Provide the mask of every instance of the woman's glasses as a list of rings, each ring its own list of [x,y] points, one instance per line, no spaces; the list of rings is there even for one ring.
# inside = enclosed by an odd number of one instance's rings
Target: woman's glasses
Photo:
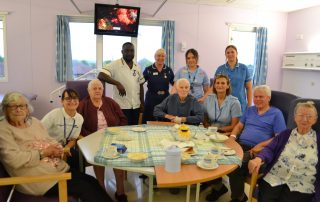
[[[23,105],[12,105],[10,106],[9,104],[8,108],[10,108],[12,110],[18,110],[16,109],[25,110],[27,108],[27,104]]]
[[[75,101],[79,101],[79,98],[75,97],[66,97],[62,99],[68,102]]]

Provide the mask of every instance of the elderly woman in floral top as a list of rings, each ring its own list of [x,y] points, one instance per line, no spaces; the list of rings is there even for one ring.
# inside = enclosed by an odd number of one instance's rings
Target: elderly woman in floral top
[[[316,202],[320,201],[320,167],[318,157],[319,152],[320,154],[320,134],[315,132],[311,127],[317,122],[317,111],[312,102],[305,102],[303,103],[298,103],[295,109],[294,119],[298,127],[292,130],[290,129],[284,131],[274,138],[272,142],[259,153],[256,158],[250,161],[248,165],[249,171],[259,170],[259,169],[263,161],[266,165],[265,175],[259,185],[259,202],[279,201],[302,202],[312,201]]]

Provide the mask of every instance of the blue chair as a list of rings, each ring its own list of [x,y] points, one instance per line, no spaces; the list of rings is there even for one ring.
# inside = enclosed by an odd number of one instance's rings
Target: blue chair
[[[278,91],[273,91],[272,90],[271,95],[270,105],[276,107],[282,111],[285,121],[286,125],[287,124],[290,107],[291,103],[298,98],[300,98],[297,96],[289,93]]]

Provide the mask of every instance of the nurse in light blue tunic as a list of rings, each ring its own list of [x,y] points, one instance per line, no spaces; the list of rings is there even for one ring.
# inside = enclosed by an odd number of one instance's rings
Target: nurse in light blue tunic
[[[233,128],[239,121],[239,119],[242,114],[239,99],[231,95],[230,96],[231,90],[229,77],[225,75],[219,75],[214,78],[213,85],[213,94],[210,94],[205,101],[204,106],[205,115],[204,126],[217,126],[220,132],[231,132]]]
[[[225,50],[225,54],[227,61],[226,63],[218,67],[216,71],[215,75],[219,75],[221,74],[228,75],[231,81],[232,93],[232,95],[238,98],[240,102],[243,114],[247,108],[247,107],[252,105],[252,75],[250,75],[249,71],[246,65],[242,64],[243,63],[238,63],[237,54],[238,56],[237,48],[233,45],[228,45]]]
[[[174,78],[174,82],[182,78],[186,78],[189,81],[190,85],[190,94],[195,97],[198,101],[198,102],[203,103],[205,99],[207,91],[209,90],[209,81],[208,77],[206,73],[203,69],[198,66],[198,61],[199,57],[198,52],[194,49],[188,49],[185,55],[187,64],[186,66],[179,69],[176,73]],[[175,88],[172,88],[171,94],[175,92]]]

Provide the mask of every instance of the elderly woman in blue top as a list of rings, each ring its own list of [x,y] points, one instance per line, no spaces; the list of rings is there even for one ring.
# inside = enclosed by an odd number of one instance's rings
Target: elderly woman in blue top
[[[250,75],[249,71],[246,65],[242,64],[243,63],[238,63],[237,54],[238,56],[237,48],[233,45],[228,45],[225,50],[225,54],[227,62],[217,68],[215,75],[223,74],[228,75],[231,81],[231,85],[233,90],[232,95],[238,98],[240,102],[242,111],[244,113],[247,108],[247,106],[251,106],[252,104],[252,75]]]
[[[293,129],[287,129],[274,138],[272,142],[268,145],[258,154],[256,158],[250,161],[248,166],[249,172],[258,171],[263,161],[266,165],[265,175],[259,185],[259,202],[283,201],[294,202],[305,202],[309,201],[320,202],[320,166],[319,162],[320,146],[320,133],[316,133],[311,127],[317,122],[317,111],[312,102],[311,101],[298,103],[294,112],[294,118],[297,128]]]
[[[206,95],[209,89],[209,81],[208,77],[206,73],[203,69],[198,66],[199,55],[197,51],[194,49],[188,49],[185,55],[187,66],[181,68],[176,72],[174,80],[176,82],[177,80],[181,78],[185,78],[189,81],[191,94],[193,96],[199,101],[197,102],[203,103],[206,97],[205,95]],[[171,93],[175,93],[175,88],[172,88],[172,89]]]
[[[174,122],[179,124],[182,123],[194,124],[195,125],[200,124],[203,120],[203,111],[202,107],[198,101],[193,96],[189,94],[190,88],[190,84],[188,80],[184,78],[177,80],[175,87],[176,87],[177,93],[169,96],[161,103],[155,107],[153,115],[159,120],[164,120]]]
[[[143,123],[146,123],[148,121],[154,121],[153,113],[154,107],[162,102],[165,98],[169,96],[169,84],[173,85],[174,81],[174,74],[171,68],[166,65],[165,64],[166,53],[164,49],[158,49],[155,53],[155,63],[145,68],[143,73],[145,80],[148,84],[147,85],[148,89],[145,96],[145,102],[143,116]]]
[[[217,126],[219,131],[224,132],[231,132],[234,127],[239,121],[239,117],[242,115],[241,110],[240,103],[236,97],[230,95],[231,91],[230,81],[227,75],[218,75],[214,78],[213,85],[213,94],[209,95],[204,104],[204,109],[205,113],[204,124],[205,127],[210,125],[213,126]]]

